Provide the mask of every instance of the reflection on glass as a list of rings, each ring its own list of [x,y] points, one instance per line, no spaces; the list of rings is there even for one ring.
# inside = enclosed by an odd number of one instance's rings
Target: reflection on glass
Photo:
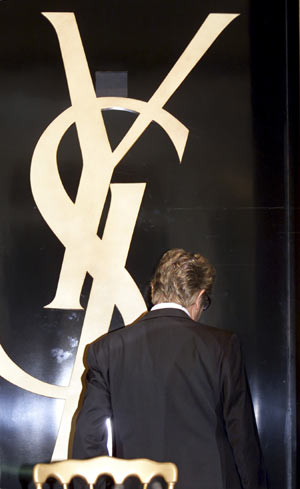
[[[107,433],[108,431],[107,445],[108,455],[111,456],[112,456],[112,427],[111,420],[112,419],[108,418],[106,420]]]

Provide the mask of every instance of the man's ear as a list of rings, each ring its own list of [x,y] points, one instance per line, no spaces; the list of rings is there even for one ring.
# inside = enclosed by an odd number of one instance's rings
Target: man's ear
[[[200,307],[201,303],[201,297],[205,291],[205,289],[201,289],[198,294],[196,298],[196,301],[195,301],[198,308]]]

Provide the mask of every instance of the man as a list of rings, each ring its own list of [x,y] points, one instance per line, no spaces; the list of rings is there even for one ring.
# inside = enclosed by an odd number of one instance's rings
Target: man
[[[234,334],[198,323],[202,312],[209,304],[209,297],[216,271],[201,254],[187,252],[181,249],[173,249],[163,255],[151,283],[153,309],[132,325],[105,335],[89,347],[87,359],[89,367],[85,397],[77,422],[74,443],[73,458],[86,458],[107,454],[106,444],[107,440],[105,421],[108,417],[112,418],[115,451],[114,455],[121,458],[148,458],[160,461],[171,461],[177,463],[179,474],[177,489],[258,489],[266,487],[253,411],[241,358],[239,342]]]

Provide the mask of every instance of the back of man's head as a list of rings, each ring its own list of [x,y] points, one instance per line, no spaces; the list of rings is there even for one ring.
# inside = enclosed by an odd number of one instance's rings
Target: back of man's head
[[[211,291],[215,276],[215,269],[201,254],[188,252],[182,249],[171,249],[162,256],[151,283],[152,301],[153,304],[164,302],[175,302],[187,308],[193,305],[200,290],[204,290],[209,294]]]

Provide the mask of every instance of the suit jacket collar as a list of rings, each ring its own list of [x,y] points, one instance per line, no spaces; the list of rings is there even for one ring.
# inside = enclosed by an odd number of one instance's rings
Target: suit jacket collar
[[[151,311],[147,312],[141,319],[142,321],[145,320],[157,318],[168,317],[179,317],[187,319],[192,320],[187,313],[179,309],[173,308],[161,308],[163,309],[158,309]]]

